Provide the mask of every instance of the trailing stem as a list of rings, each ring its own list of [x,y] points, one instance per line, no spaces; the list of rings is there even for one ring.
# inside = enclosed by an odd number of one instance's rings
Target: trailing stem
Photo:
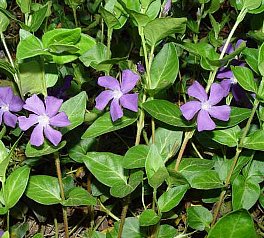
[[[57,175],[60,189],[60,193],[62,201],[66,200],[65,199],[64,189],[62,179],[62,175],[61,171],[60,162],[59,154],[57,153],[55,153],[55,163]],[[65,238],[69,238],[69,230],[68,225],[67,212],[67,208],[63,206],[62,208],[63,214],[64,227],[65,233]]]
[[[216,209],[215,209],[213,218],[212,225],[214,225],[216,221],[223,202],[226,194],[227,188],[229,186],[233,172],[235,168],[241,152],[242,152],[243,144],[247,134],[250,128],[251,123],[253,119],[255,113],[259,104],[259,100],[255,99],[251,113],[251,114],[247,122],[246,127],[245,127],[236,150],[236,154],[235,154],[233,162],[226,178],[225,183],[225,189],[221,192],[218,203],[217,204]]]

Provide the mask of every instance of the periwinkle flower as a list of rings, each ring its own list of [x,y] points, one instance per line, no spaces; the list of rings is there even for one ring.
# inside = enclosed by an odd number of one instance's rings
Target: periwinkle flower
[[[213,83],[210,90],[209,99],[204,88],[196,81],[187,89],[188,95],[197,99],[198,100],[193,100],[186,103],[180,107],[180,109],[184,117],[188,120],[191,120],[197,113],[197,127],[198,131],[209,130],[213,130],[216,126],[214,122],[211,118],[215,118],[224,121],[228,121],[230,116],[231,109],[228,105],[214,106],[217,104],[223,99],[224,93],[222,87],[217,83]]]
[[[167,16],[171,8],[172,2],[172,0],[166,0],[166,2],[163,8],[162,12],[162,16]]]
[[[123,112],[122,107],[130,110],[136,112],[138,111],[138,93],[129,93],[135,86],[140,76],[128,69],[122,71],[122,79],[120,84],[117,79],[110,76],[105,76],[99,77],[98,81],[98,85],[106,88],[106,90],[100,93],[95,99],[96,103],[95,107],[99,110],[103,110],[111,100],[110,109],[110,114],[113,121],[115,121],[123,116]]]
[[[30,139],[30,143],[33,145],[38,146],[42,145],[44,142],[44,135],[53,145],[57,146],[61,140],[62,136],[61,132],[52,127],[64,127],[70,125],[70,122],[65,112],[58,112],[61,106],[63,101],[62,99],[58,99],[52,96],[47,96],[45,99],[45,106],[42,101],[38,96],[34,94],[29,98],[25,102],[23,108],[33,113],[28,115],[30,117],[20,116],[18,119],[19,123],[19,127],[24,131],[28,130],[32,126],[36,125],[32,132]]]
[[[145,69],[142,63],[139,61],[137,64],[137,70],[140,74],[144,74],[145,73]]]
[[[13,128],[15,127],[17,120],[17,116],[10,112],[19,112],[22,108],[24,103],[19,96],[15,96],[12,91],[11,87],[0,87],[0,123],[1,125],[3,120],[4,122],[4,124]]]
[[[65,77],[62,85],[57,87],[49,88],[48,91],[48,95],[51,96],[65,100],[67,99],[67,91],[71,86],[71,81],[73,80],[73,76],[71,75],[66,75]]]

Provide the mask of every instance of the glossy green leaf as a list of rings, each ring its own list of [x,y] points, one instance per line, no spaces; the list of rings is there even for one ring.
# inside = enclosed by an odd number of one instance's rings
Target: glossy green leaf
[[[255,1],[249,0],[245,0],[241,1],[243,2],[243,7],[248,9],[251,10],[255,9],[259,7],[262,1],[260,0],[253,0]]]
[[[157,238],[175,238],[177,234],[177,232],[176,228],[175,228],[172,226],[167,224],[163,224],[159,227],[159,231],[158,236]]]
[[[238,66],[234,66],[236,67],[231,66],[231,69],[235,77],[240,85],[246,90],[257,93],[257,85],[255,79],[254,81],[254,76],[252,72],[249,68]]]
[[[29,177],[30,169],[28,166],[23,166],[13,171],[8,177],[6,181],[3,193],[5,204],[5,206],[9,209],[13,207],[19,200],[23,194],[27,186]]]
[[[65,146],[66,145],[66,141],[62,141],[59,145],[55,146],[51,144],[51,143],[46,140],[44,140],[44,142],[41,146],[37,147],[30,144],[30,141],[27,143],[25,153],[27,157],[37,157],[45,155],[51,154],[59,150]]]
[[[148,44],[154,46],[159,41],[172,34],[179,33],[183,33],[185,32],[187,19],[185,18],[157,18],[149,22],[144,28],[144,33],[146,40]]]
[[[209,232],[208,237],[209,238],[250,238],[256,238],[257,236],[254,227],[254,223],[251,216],[250,215],[247,210],[239,210],[230,213],[221,218]]]
[[[139,145],[129,148],[129,149],[124,156],[123,163],[123,167],[127,169],[142,168],[144,168],[145,164],[145,161],[149,151],[149,147],[145,145],[141,144],[143,145]]]
[[[158,206],[161,212],[167,212],[169,211],[178,205],[187,191],[189,187],[189,185],[181,185],[179,186],[170,188],[159,197],[158,202]]]
[[[7,8],[7,4],[6,0],[0,0],[0,7],[6,9]]]
[[[15,72],[15,71],[11,64],[8,62],[4,60],[0,59],[0,71],[5,74],[6,74],[11,78],[12,78]]]
[[[238,175],[232,184],[232,204],[233,210],[237,210],[243,208],[249,210],[257,201],[260,195],[260,187],[258,183],[253,179],[249,178],[245,178],[241,175]]]
[[[151,209],[146,209],[148,210],[145,210],[140,214],[139,219],[140,226],[149,226],[154,225],[158,223],[160,221],[161,217],[157,215],[155,211]]]
[[[164,181],[169,175],[164,163],[164,159],[161,156],[155,144],[150,145],[150,149],[146,159],[145,166],[147,176],[149,184],[149,185],[155,189],[157,189]]]
[[[62,201],[60,197],[60,190],[58,180],[58,178],[45,175],[35,175],[30,177],[28,185],[26,192],[26,196],[35,201],[41,204],[46,205],[58,204]]]
[[[20,8],[22,12],[22,13],[26,14],[24,13],[29,13],[30,11],[32,0],[16,0],[16,2]]]
[[[92,197],[90,193],[86,190],[80,187],[75,187],[70,191],[68,196],[66,200],[64,201],[62,201],[62,205],[65,206],[81,206],[96,205],[96,198]]]
[[[187,208],[187,215],[188,225],[192,228],[196,230],[200,230],[201,231],[205,230],[205,228],[209,228],[211,223],[213,219],[212,213],[206,208],[201,206],[192,206]]]
[[[47,15],[47,13],[51,10],[49,9],[49,5],[48,3],[46,4],[38,9],[38,10],[33,13],[32,16],[30,28],[31,33],[32,32],[36,32],[38,30],[45,19]]]
[[[86,34],[82,33],[81,32],[81,37],[79,41],[76,45],[79,49],[80,50],[75,53],[79,53],[77,54],[82,55],[86,52],[93,48],[96,44],[96,40],[90,36]]]
[[[0,12],[0,33],[5,32],[10,22],[8,18],[4,13]]]
[[[255,150],[259,150],[263,151],[264,149],[264,131],[262,130],[257,130],[249,135],[249,136],[244,139],[243,147],[246,148]]]
[[[190,174],[195,173],[201,171],[205,171],[213,169],[214,163],[212,160],[208,160],[197,158],[183,158],[179,166],[179,172],[181,172],[184,176],[188,177],[190,172]]]
[[[227,129],[221,130],[215,130],[211,132],[208,132],[207,134],[212,137],[213,140],[221,144],[226,145],[230,147],[234,147],[237,146],[240,137],[241,131],[241,130],[239,126],[235,126]]]
[[[63,103],[59,111],[61,112],[65,112],[66,113],[71,124],[68,126],[61,129],[62,133],[64,134],[82,124],[84,120],[84,117],[86,108],[87,96],[85,91],[83,91],[76,95],[77,96],[72,97]]]
[[[259,183],[263,182],[264,166],[264,162],[261,154],[256,154],[258,155],[255,155],[253,160],[247,166],[243,168],[242,173],[243,171],[243,176],[252,181],[255,181],[255,183]]]
[[[9,161],[8,154],[9,154],[7,149],[2,141],[0,139],[0,180],[2,183],[5,179],[5,175],[6,171]]]
[[[144,110],[146,110],[152,117],[165,123],[173,126],[182,127],[194,127],[194,124],[185,120],[183,117],[181,112],[178,106],[168,101],[164,100],[163,100],[156,99],[145,102],[143,105]]]
[[[48,63],[44,64],[45,75],[46,85],[47,88],[52,87],[55,85],[59,77],[58,76],[58,72],[57,65],[53,63]]]
[[[169,43],[164,45],[160,52],[155,57],[151,66],[150,73],[150,84],[148,88],[152,93],[155,93],[173,84],[177,77],[178,72],[179,68],[179,62],[175,45],[173,43]]]
[[[125,183],[127,182],[127,178],[125,174],[125,172],[122,166],[123,162],[123,158],[122,156],[111,153],[103,152],[89,152],[84,156],[83,161],[86,166],[90,171],[96,178],[96,179],[107,186],[111,187],[116,183]]]
[[[85,132],[82,137],[82,139],[96,137],[110,132],[115,131],[128,126],[134,123],[137,119],[137,114],[129,111],[124,111],[124,116],[120,119],[114,122],[112,120],[109,112],[108,112],[104,114],[95,121]]]
[[[47,91],[45,75],[44,70],[44,66],[43,62],[40,58],[36,57],[37,58],[31,58],[25,62],[19,64],[19,74],[21,86],[21,93],[22,95],[26,95],[27,93],[34,94],[38,94],[40,93],[47,97]]]
[[[162,0],[155,0],[151,1],[151,2],[147,9],[146,14],[149,18],[151,20],[155,20],[153,19],[157,18],[158,15],[160,11],[161,1]]]
[[[246,62],[251,68],[253,70],[257,73],[259,73],[258,66],[258,49],[252,48],[245,48],[243,51],[243,55],[246,61]]]
[[[263,57],[264,51],[264,44],[263,42],[259,49],[258,54],[258,68],[262,76],[264,76],[264,55]]]

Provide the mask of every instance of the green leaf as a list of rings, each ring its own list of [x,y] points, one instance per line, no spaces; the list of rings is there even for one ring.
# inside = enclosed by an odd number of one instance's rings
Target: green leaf
[[[181,185],[179,186],[170,188],[159,197],[158,202],[158,206],[161,212],[167,212],[169,211],[178,205],[182,199],[189,187],[189,185]]]
[[[64,201],[62,201],[62,205],[65,206],[81,206],[96,205],[96,198],[92,197],[90,193],[84,189],[80,187],[74,187],[70,192],[68,198]]]
[[[252,218],[249,213],[245,210],[239,210],[230,213],[221,218],[215,225],[214,227],[210,229],[208,236],[208,238],[250,238],[257,238],[257,236],[254,228],[254,224]]]
[[[158,14],[159,14],[161,6],[161,0],[155,0],[151,1],[151,2],[147,9],[146,14],[149,18],[151,20],[155,20],[153,19],[157,18]]]
[[[58,76],[58,72],[57,65],[53,63],[46,63],[44,64],[45,74],[46,86],[47,88],[55,86],[56,83],[59,77]]]
[[[192,228],[196,230],[202,231],[206,229],[204,228],[209,228],[211,223],[213,219],[213,217],[211,213],[207,208],[200,206],[192,206],[187,208],[187,213],[188,225]]]
[[[150,149],[146,159],[145,166],[147,176],[149,184],[149,185],[155,189],[157,189],[164,181],[169,175],[164,163],[164,161],[159,152],[155,144],[150,145]]]
[[[10,234],[9,231],[5,231],[3,235],[2,234],[1,238],[10,238]]]
[[[259,7],[262,1],[260,0],[253,0],[255,1],[249,0],[243,0],[243,7],[248,9],[251,10],[255,9]]]
[[[131,172],[128,183],[126,183],[123,181],[121,181],[114,183],[110,190],[110,193],[112,196],[122,198],[132,193],[143,180],[143,171],[135,171]]]
[[[8,156],[9,154],[7,149],[1,140],[0,141],[0,181],[3,182],[4,182],[5,178],[5,175],[7,167],[9,162],[10,156]]]
[[[58,178],[53,177],[45,175],[36,175],[30,177],[28,185],[26,192],[26,196],[35,201],[41,204],[46,205],[58,204],[62,201],[60,195],[60,190],[58,180]]]
[[[230,116],[229,121],[226,122],[218,120],[216,122],[216,128],[223,128],[232,127],[249,118],[251,113],[251,109],[246,108],[232,107],[231,108],[231,112]]]
[[[84,117],[86,108],[87,96],[85,91],[83,91],[76,95],[77,96],[72,97],[63,103],[59,111],[61,112],[65,112],[66,113],[71,124],[68,126],[61,129],[62,133],[64,134],[82,124],[84,120]]]
[[[115,131],[128,126],[134,123],[137,119],[137,114],[129,111],[124,111],[124,116],[120,119],[114,122],[112,120],[109,112],[108,112],[104,114],[95,121],[85,132],[82,137],[82,139],[96,137],[110,132]]]
[[[209,135],[207,136],[211,136],[213,140],[221,144],[226,145],[230,147],[234,147],[238,145],[239,137],[240,139],[241,130],[239,126],[235,126],[227,129],[221,130],[215,130],[211,132],[205,132]]]
[[[7,8],[7,4],[6,0],[0,0],[0,7],[6,9]]]
[[[2,59],[0,59],[0,71],[8,75],[10,79],[11,78],[12,78],[15,72],[15,71],[11,64],[8,62]]]
[[[243,147],[248,149],[259,150],[264,151],[264,130],[257,130],[249,135],[249,136],[244,139]]]
[[[159,127],[155,132],[155,145],[156,145],[159,152],[163,158],[169,158],[176,154],[180,147],[182,141],[182,137],[183,133],[184,132],[175,130],[163,128],[164,127]]]
[[[161,217],[157,215],[155,211],[151,209],[146,209],[148,210],[145,210],[140,214],[139,219],[140,226],[149,226],[154,225],[158,223],[160,221]]]
[[[155,57],[151,66],[150,75],[150,84],[148,90],[153,91],[151,92],[155,93],[173,84],[177,77],[178,72],[179,68],[179,62],[175,45],[172,43],[168,43],[163,46],[163,47],[159,53]]]
[[[81,37],[81,28],[68,29],[58,28],[60,29],[55,29],[47,32],[43,35],[42,40],[43,44],[45,48],[49,48],[50,45],[54,45],[58,44],[65,45],[76,45],[79,41]]]
[[[27,143],[25,153],[27,157],[39,157],[45,155],[51,154],[59,150],[65,146],[66,145],[66,141],[62,141],[59,145],[55,146],[51,144],[51,143],[46,140],[44,140],[44,142],[41,146],[37,147],[30,144],[30,141]]]
[[[94,38],[90,37],[90,36],[83,33],[81,33],[81,37],[80,40],[76,45],[79,49],[80,50],[75,53],[79,53],[77,54],[82,55],[86,52],[93,48],[96,44],[96,42]]]
[[[173,226],[165,224],[164,224],[160,226],[159,229],[158,237],[156,238],[175,238],[177,234],[177,232],[176,228],[173,227]]]
[[[210,160],[203,159],[197,158],[183,158],[179,166],[179,171],[183,174],[187,176],[188,176],[188,173],[191,173],[197,171],[197,172],[200,171],[209,170],[213,168],[214,164],[214,162]]]
[[[235,77],[239,83],[245,90],[255,92],[256,94],[257,90],[257,85],[255,79],[254,81],[254,76],[252,72],[249,68],[238,66],[231,66],[231,69],[234,74]]]
[[[31,33],[32,32],[36,32],[38,30],[45,19],[47,15],[47,13],[51,10],[49,9],[49,5],[48,3],[46,4],[38,9],[38,10],[33,13],[32,16],[30,28]]]
[[[13,171],[8,177],[5,184],[4,188],[3,193],[5,204],[5,206],[9,209],[13,207],[19,200],[23,194],[27,186],[30,170],[31,169],[27,166],[23,166]]]
[[[21,34],[26,34],[26,37],[23,37],[18,44],[17,48],[17,52],[16,56],[18,60],[21,60],[33,57],[39,55],[49,55],[49,51],[48,53],[43,46],[42,42],[35,36],[29,33],[30,32],[25,32],[25,30],[21,29],[20,32],[20,38],[21,36]]]
[[[102,7],[100,7],[99,10],[99,12],[102,16],[105,21],[108,28],[114,29],[118,29],[122,28],[122,27],[126,21],[126,17],[125,20],[124,22],[124,20],[121,22],[119,21],[118,16],[115,16],[115,10],[113,13],[108,11],[108,10]]]
[[[259,73],[258,66],[258,49],[252,48],[245,48],[243,51],[243,55],[246,61],[246,62],[251,68],[253,70],[257,73]]]
[[[43,61],[39,58],[31,58],[30,61],[24,62],[20,64],[19,65],[19,73],[21,85],[21,93],[22,95],[26,95],[27,93],[34,94],[38,94],[40,93],[47,97],[46,79],[45,78],[44,66]]]
[[[123,157],[119,155],[114,154],[105,152],[89,152],[84,156],[83,161],[86,166],[96,178],[98,180],[102,183],[107,186],[112,187],[115,183],[122,182],[126,183],[127,181],[127,177],[125,176],[125,172],[122,166],[123,162]]]
[[[0,12],[0,33],[4,32],[4,30],[5,32],[10,22],[8,18],[4,13]]]
[[[263,42],[259,49],[258,54],[258,68],[262,76],[264,76],[264,55],[263,57],[264,51],[264,44]]]
[[[147,24],[144,29],[144,33],[147,43],[152,46],[155,46],[157,42],[172,34],[179,33],[184,33],[186,29],[186,25],[187,19],[185,18],[157,18]]]
[[[124,156],[123,163],[123,167],[127,169],[144,168],[145,166],[145,161],[149,151],[149,147],[145,145],[140,145],[134,146],[130,148],[129,149]]]
[[[224,185],[222,181],[221,181],[217,172],[212,170],[207,170],[209,171],[198,171],[195,173],[189,173],[189,175],[188,177],[184,175],[187,181],[188,181],[192,188],[199,189],[212,189],[224,187]]]
[[[254,179],[250,178],[245,178],[241,175],[238,175],[232,184],[232,204],[233,210],[237,210],[243,208],[249,210],[257,201],[260,195],[260,187],[259,185]]]
[[[195,127],[194,123],[189,122],[184,119],[180,110],[178,106],[168,101],[164,100],[155,99],[146,102],[142,105],[144,109],[145,110],[153,117],[156,119],[161,121],[167,124],[178,127]]]
[[[24,13],[28,13],[30,12],[31,4],[31,0],[16,0],[16,2],[20,8],[22,12],[22,13],[26,14]]]

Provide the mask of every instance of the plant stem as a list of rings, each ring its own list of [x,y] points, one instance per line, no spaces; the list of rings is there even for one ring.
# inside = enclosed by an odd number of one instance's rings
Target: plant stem
[[[100,210],[104,212],[115,220],[117,221],[121,220],[120,219],[105,207],[101,202],[102,201],[99,201],[101,209],[100,207]]]
[[[124,229],[125,220],[129,205],[130,201],[130,195],[126,196],[128,197],[125,197],[124,203],[121,215],[120,223],[118,231],[118,235],[117,238],[121,238],[122,237],[123,227]]]
[[[57,153],[55,153],[55,163],[57,175],[60,189],[60,193],[62,201],[66,200],[65,199],[64,189],[62,179],[62,175],[61,171],[60,162],[59,154]],[[67,207],[62,206],[63,216],[64,225],[65,233],[65,237],[68,238],[69,238],[69,230],[68,226],[67,211]]]
[[[7,231],[9,231],[10,227],[10,210],[8,210],[7,213]]]
[[[78,26],[78,20],[77,15],[76,8],[72,7],[74,8],[72,8],[74,17],[75,25],[77,28]]]
[[[184,137],[184,139],[179,152],[178,156],[176,160],[175,169],[175,171],[178,171],[179,166],[182,159],[183,154],[188,143],[188,142],[192,137],[195,131],[196,130],[191,130],[193,131],[186,131]]]
[[[107,31],[107,59],[110,59],[111,57],[111,50],[110,46],[111,48],[111,43],[113,30],[112,28],[108,28]]]
[[[255,99],[251,113],[251,114],[244,129],[243,133],[241,137],[238,145],[236,151],[233,162],[226,178],[225,183],[225,190],[222,191],[220,195],[219,200],[216,207],[211,225],[214,225],[216,221],[223,202],[226,194],[226,190],[230,183],[232,175],[237,163],[239,156],[242,151],[243,144],[247,134],[250,128],[250,126],[256,111],[259,104],[259,100]]]

